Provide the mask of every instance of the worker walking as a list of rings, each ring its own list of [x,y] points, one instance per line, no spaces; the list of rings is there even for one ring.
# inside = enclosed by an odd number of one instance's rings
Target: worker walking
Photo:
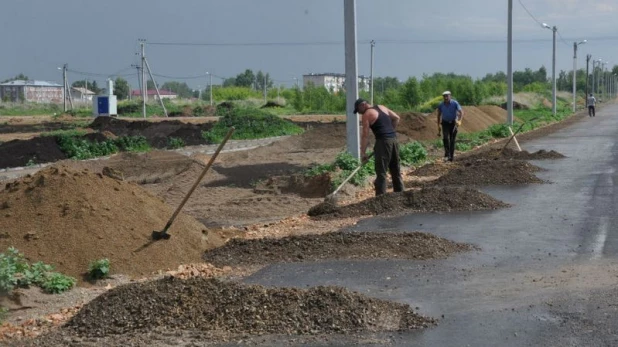
[[[437,122],[439,130],[438,136],[442,135],[445,154],[444,155],[444,160],[453,162],[454,158],[456,136],[463,117],[464,113],[459,103],[455,100],[451,98],[451,92],[446,90],[443,94],[443,101],[437,106]]]
[[[364,161],[366,158],[366,151],[369,141],[369,128],[373,131],[376,141],[374,148],[376,179],[374,183],[376,197],[386,193],[386,180],[387,170],[391,173],[394,192],[403,192],[404,186],[400,168],[399,149],[395,130],[400,119],[399,115],[382,105],[371,106],[365,99],[359,99],[355,101],[354,109],[354,113],[361,113],[362,119],[361,153]]]
[[[590,93],[587,99],[587,102],[589,117],[595,117],[595,112],[596,98],[592,95],[594,94]]]

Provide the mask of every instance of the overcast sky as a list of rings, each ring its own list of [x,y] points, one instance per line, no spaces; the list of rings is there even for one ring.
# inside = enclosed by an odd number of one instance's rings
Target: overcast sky
[[[136,72],[130,65],[137,63],[138,38],[147,38],[146,55],[154,74],[173,77],[205,76],[184,80],[193,88],[207,85],[206,71],[229,78],[248,68],[267,72],[282,84],[291,85],[294,78],[309,73],[344,72],[344,53],[343,0],[53,0],[5,0],[0,13],[2,52],[0,56],[0,80],[22,73],[37,80],[61,81],[61,71],[56,69],[66,62],[71,70],[87,73],[125,75],[133,87],[137,88]],[[395,76],[401,79],[437,72],[454,72],[482,78],[486,73],[506,70],[507,0],[356,0],[359,74],[369,75],[370,47],[368,40],[376,40],[374,76]],[[618,3],[614,0],[521,0],[536,20],[558,26],[557,71],[573,69],[573,40],[589,39],[578,51],[578,68],[585,68],[586,53],[618,65]],[[514,0],[514,68],[520,70],[529,67],[536,70],[544,64],[551,75],[552,32],[541,27],[524,9],[518,0]],[[158,43],[273,43],[342,42],[328,45],[226,46],[174,46],[154,45]],[[103,82],[105,77],[69,72],[70,81],[87,78]],[[168,78],[157,77],[157,83],[165,82]]]

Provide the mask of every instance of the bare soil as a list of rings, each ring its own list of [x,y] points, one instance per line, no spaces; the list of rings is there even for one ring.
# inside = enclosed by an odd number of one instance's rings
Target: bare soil
[[[508,205],[491,197],[477,190],[466,188],[449,188],[429,187],[418,190],[409,190],[399,193],[390,193],[375,197],[356,203],[339,207],[325,202],[319,204],[311,208],[308,213],[310,216],[322,218],[336,218],[356,216],[357,217],[370,215],[391,214],[405,212],[441,212],[487,210],[509,207]]]
[[[51,137],[36,137],[26,140],[14,140],[0,144],[0,169],[12,167],[22,167],[31,164],[47,163],[67,159],[66,155],[60,149],[55,138]]]
[[[156,197],[134,184],[114,179],[85,170],[79,171],[63,166],[43,169],[37,173],[7,184],[0,193],[0,249],[15,247],[33,261],[42,261],[54,265],[58,271],[81,279],[91,261],[109,257],[113,272],[134,276],[145,276],[157,271],[174,268],[181,264],[200,261],[203,250],[222,245],[226,240],[219,231],[209,230],[190,216],[180,215],[170,229],[171,240],[151,242],[151,231],[162,229],[173,212],[172,208]]]
[[[467,159],[505,159],[528,160],[537,160],[560,159],[565,158],[564,155],[553,150],[548,151],[544,150],[540,150],[532,153],[524,150],[520,151],[510,148],[506,148],[503,150],[494,148],[473,153],[463,157]]]
[[[234,239],[222,246],[205,252],[204,260],[217,266],[238,266],[256,264],[268,264],[278,262],[306,262],[331,259],[409,259],[422,260],[446,257],[453,253],[473,249],[470,245],[457,243],[425,233],[417,232],[412,233],[354,232],[334,232],[318,235],[303,235],[280,238],[267,238],[250,240]]]

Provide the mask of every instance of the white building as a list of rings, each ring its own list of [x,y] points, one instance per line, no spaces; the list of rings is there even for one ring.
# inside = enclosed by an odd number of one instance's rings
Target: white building
[[[321,86],[336,93],[345,88],[345,74],[337,73],[322,73],[318,74],[312,73],[311,74],[303,75],[303,86],[313,85],[316,86]],[[367,77],[359,74],[358,78],[359,90],[369,91],[370,87],[370,79]]]
[[[81,87],[71,87],[71,95],[74,102],[76,102],[91,103],[95,94],[94,92],[85,88]]]

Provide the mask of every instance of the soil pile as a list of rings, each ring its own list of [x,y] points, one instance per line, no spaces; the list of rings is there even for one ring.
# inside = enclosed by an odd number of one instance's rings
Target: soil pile
[[[361,202],[341,207],[337,207],[324,203],[312,207],[308,213],[311,216],[321,216],[329,218],[354,217],[368,215],[376,215],[388,213],[395,213],[407,211],[412,212],[438,212],[461,211],[487,210],[508,207],[508,205],[491,197],[477,190],[468,188],[448,188],[429,187],[418,190],[410,190],[399,193],[391,193],[371,198]]]
[[[367,331],[391,331],[417,329],[436,323],[433,319],[420,316],[412,311],[411,306],[367,297],[338,287],[317,287],[306,290],[293,288],[270,288],[254,285],[246,285],[198,277],[184,280],[171,277],[155,281],[124,285],[106,292],[83,307],[64,327],[81,336],[97,337],[150,330],[159,326],[174,330],[197,330],[234,335],[349,333]]]
[[[53,162],[60,160],[67,159],[65,153],[61,151],[54,136],[37,137],[27,140],[14,140],[0,144],[0,168],[22,167],[27,165],[34,164]]]
[[[257,184],[254,193],[292,194],[297,194],[302,197],[309,198],[317,198],[324,197],[330,193],[331,189],[331,179],[329,174],[324,174],[308,177],[302,174],[297,174],[289,176],[275,176]]]
[[[350,232],[336,232],[317,235],[307,235],[286,237],[281,239],[269,238],[247,240],[243,239],[232,239],[225,246],[207,251],[204,256],[204,260],[219,266],[229,266],[264,264],[279,262],[298,262],[331,259],[415,259],[422,260],[440,258],[444,258],[453,253],[472,249],[470,245],[456,243],[430,234],[418,232],[408,233]]]
[[[136,185],[84,170],[78,171],[62,166],[45,168],[35,174],[7,184],[0,194],[0,248],[15,247],[33,261],[42,261],[52,264],[61,272],[78,277],[87,270],[90,261],[109,257],[113,272],[136,276],[146,275],[156,271],[174,268],[181,264],[199,261],[203,250],[222,245],[224,241],[216,234],[205,230],[204,226],[191,217],[181,214],[170,230],[171,240],[150,242],[152,231],[162,229],[173,212],[171,207]]]
[[[401,120],[397,129],[397,132],[415,140],[432,140],[438,138],[438,127],[436,121],[438,113],[434,112],[426,115],[422,113],[410,112],[400,113]],[[464,118],[461,127],[458,129],[463,132],[475,132],[484,130],[494,124],[503,124],[506,120],[506,111],[497,106],[482,106],[478,107],[472,106],[464,106]]]
[[[168,138],[179,138],[183,140],[186,145],[198,145],[209,143],[202,136],[202,131],[206,131],[212,128],[213,124],[209,123],[198,124],[186,123],[176,120],[156,122],[142,121],[129,121],[121,120],[111,117],[97,117],[88,127],[102,132],[107,131],[119,136],[144,136],[152,147],[159,148],[164,148],[168,146]]]
[[[527,151],[523,150],[521,152],[510,148],[506,148],[500,153],[501,149],[491,149],[487,151],[478,152],[464,158],[467,159],[505,159],[528,160],[540,160],[557,159],[561,159],[567,157],[562,154],[553,150],[548,151],[544,150],[540,150],[536,152],[531,153]]]
[[[453,168],[452,163],[438,162],[427,164],[417,168],[413,169],[409,174],[413,176],[421,177],[434,176],[441,176],[445,174]]]
[[[525,161],[515,160],[494,160],[480,159],[478,160],[469,160],[462,163],[434,181],[426,183],[432,185],[508,185],[538,183],[544,183],[544,181],[535,176],[534,173],[540,171],[540,168]]]

